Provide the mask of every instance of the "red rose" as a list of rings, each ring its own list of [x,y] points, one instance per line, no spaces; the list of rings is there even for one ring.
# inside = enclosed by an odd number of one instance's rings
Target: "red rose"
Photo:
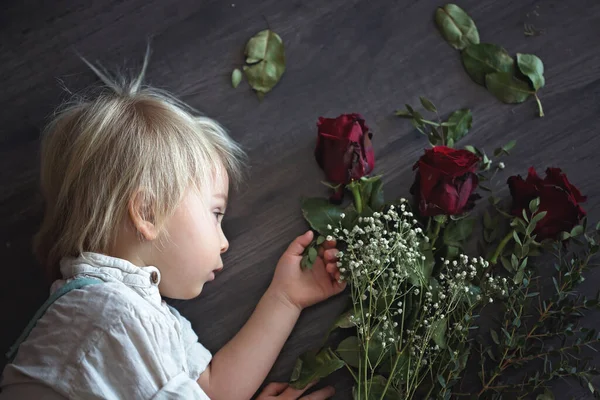
[[[449,215],[460,214],[473,208],[475,200],[481,196],[473,193],[478,185],[478,179],[475,172],[480,160],[476,155],[466,150],[458,150],[443,146],[437,146],[424,152],[425,153],[414,166],[413,169],[418,169],[415,180],[411,190],[417,201],[421,216],[433,216],[442,214]]]
[[[375,163],[374,154],[371,142],[372,135],[363,118],[358,114],[344,114],[334,119],[320,117],[317,124],[318,130],[318,139],[315,151],[315,156],[319,165],[324,171],[329,182],[335,184],[345,185],[351,182],[369,174],[374,168]],[[341,200],[344,189],[342,185],[332,200]]]
[[[586,197],[581,195],[580,191],[569,182],[565,174],[558,168],[548,168],[544,179],[540,178],[533,167],[529,167],[528,177],[524,180],[519,176],[511,176],[508,180],[509,189],[513,199],[512,214],[516,216],[522,216],[522,209],[529,210],[529,202],[539,196],[540,200],[539,212],[546,211],[546,216],[537,223],[535,231],[537,240],[549,239],[557,239],[560,232],[565,231],[569,232],[573,227],[577,225],[586,214],[579,204],[586,201]]]

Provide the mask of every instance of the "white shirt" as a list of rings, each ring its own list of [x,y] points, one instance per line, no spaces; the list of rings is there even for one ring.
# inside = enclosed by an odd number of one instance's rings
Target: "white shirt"
[[[137,267],[127,261],[95,253],[85,253],[77,258],[66,258],[61,261],[61,272],[64,279],[52,284],[51,293],[69,280],[78,277],[94,277],[104,282],[73,290],[58,299],[39,320],[26,341],[21,345],[13,362],[5,367],[0,385],[3,391],[0,398],[37,399],[193,399],[210,400],[196,381],[212,359],[209,351],[199,343],[189,321],[162,300],[158,288],[160,273],[156,267]]]

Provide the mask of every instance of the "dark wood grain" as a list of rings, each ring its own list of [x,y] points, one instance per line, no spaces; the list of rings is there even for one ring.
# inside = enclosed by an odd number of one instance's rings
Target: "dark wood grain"
[[[406,102],[415,104],[419,95],[426,95],[445,113],[464,106],[473,109],[474,125],[467,141],[490,150],[515,138],[519,143],[507,165],[507,174],[526,172],[526,167],[560,166],[589,199],[585,206],[593,220],[600,218],[600,158],[600,5],[599,1],[466,0],[459,2],[475,19],[483,41],[501,44],[510,52],[537,53],[545,63],[547,86],[540,93],[547,117],[537,119],[534,101],[514,106],[501,104],[465,74],[457,52],[444,42],[433,24],[433,12],[440,3],[431,1],[356,0],[302,1],[255,0],[246,2],[185,0],[172,3],[156,0],[104,1],[59,0],[52,1],[4,1],[0,7],[0,257],[3,263],[0,284],[0,349],[8,347],[46,296],[46,286],[31,255],[30,242],[41,215],[37,178],[38,134],[55,106],[67,97],[63,85],[77,93],[98,82],[77,56],[77,52],[112,69],[138,70],[149,37],[153,51],[147,82],[173,92],[191,105],[223,123],[250,154],[252,168],[249,180],[233,197],[225,226],[231,245],[225,257],[225,270],[197,299],[175,305],[190,319],[202,342],[214,353],[241,328],[269,283],[278,258],[289,242],[306,228],[299,210],[300,196],[326,194],[321,175],[312,157],[316,118],[360,111],[373,129],[378,173],[384,173],[388,198],[406,195],[413,177],[411,166],[427,144],[406,121],[392,117],[393,110]],[[265,26],[265,18],[286,44],[287,70],[278,87],[260,103],[245,83],[233,90],[229,82],[230,71],[241,64],[245,40]],[[345,298],[339,297],[305,311],[267,380],[287,380],[297,355],[319,344],[335,315],[343,309]],[[336,399],[349,399],[351,383],[343,371],[325,380],[337,387]],[[556,398],[585,398],[585,391],[561,384]],[[524,37],[523,22],[527,19],[546,31],[540,36]],[[600,273],[591,273],[584,287],[591,292],[600,284]],[[589,323],[600,329],[598,316]]]

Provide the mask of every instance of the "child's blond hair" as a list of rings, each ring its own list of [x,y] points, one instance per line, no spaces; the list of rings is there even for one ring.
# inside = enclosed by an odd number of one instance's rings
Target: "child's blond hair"
[[[128,205],[133,196],[141,195],[148,215],[159,228],[173,212],[191,185],[200,189],[227,173],[232,183],[237,184],[242,178],[245,154],[218,123],[206,117],[196,115],[192,109],[163,91],[141,85],[148,59],[147,52],[141,74],[135,80],[113,79],[84,60],[108,87],[92,99],[77,98],[59,109],[43,134],[41,153],[41,186],[46,206],[43,222],[35,238],[35,249],[40,261],[47,269],[50,279],[59,278],[59,262],[62,257],[75,256],[87,251],[105,253],[113,244],[122,221],[127,214]]]

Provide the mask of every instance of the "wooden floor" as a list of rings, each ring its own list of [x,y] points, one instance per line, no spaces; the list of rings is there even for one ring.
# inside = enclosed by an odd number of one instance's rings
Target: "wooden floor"
[[[405,103],[417,104],[419,95],[427,95],[444,114],[465,106],[473,109],[474,127],[465,141],[490,150],[515,138],[519,142],[507,164],[507,173],[525,173],[530,164],[543,171],[547,166],[560,166],[589,199],[585,206],[594,222],[600,218],[600,22],[600,3],[596,0],[563,1],[501,0],[461,0],[459,4],[474,17],[483,41],[501,44],[511,53],[535,53],[545,62],[547,86],[540,93],[547,117],[538,119],[534,101],[514,106],[501,104],[465,74],[458,55],[441,37],[432,21],[435,8],[443,3],[427,0],[280,0],[220,1],[186,0],[171,3],[160,0],[99,1],[65,0],[52,1],[4,0],[0,6],[0,261],[0,349],[7,349],[48,293],[31,253],[31,237],[39,223],[41,207],[37,178],[39,132],[54,107],[68,97],[63,86],[76,93],[98,82],[76,53],[101,62],[110,69],[122,67],[134,73],[139,69],[148,37],[154,48],[146,82],[175,93],[191,105],[224,124],[249,153],[252,165],[250,180],[233,198],[223,227],[231,242],[223,273],[197,299],[175,304],[190,319],[202,342],[214,353],[241,328],[268,284],[279,256],[292,238],[306,230],[299,208],[300,197],[327,193],[312,154],[315,143],[317,117],[360,111],[373,131],[378,173],[384,173],[388,198],[407,194],[413,176],[412,165],[428,144],[409,124],[393,116],[393,111]],[[288,68],[280,84],[260,103],[245,83],[237,89],[230,88],[230,71],[242,63],[245,40],[266,26],[266,22],[284,38]],[[288,380],[296,356],[318,343],[337,313],[344,307],[343,296],[305,311],[267,380]],[[350,399],[350,382],[343,372],[327,379],[337,387],[336,399]],[[561,384],[556,399],[586,398],[577,388]],[[525,20],[544,30],[541,36],[526,37],[522,31]],[[590,274],[584,287],[591,292],[600,285],[600,273]],[[599,318],[591,325],[600,328]]]

